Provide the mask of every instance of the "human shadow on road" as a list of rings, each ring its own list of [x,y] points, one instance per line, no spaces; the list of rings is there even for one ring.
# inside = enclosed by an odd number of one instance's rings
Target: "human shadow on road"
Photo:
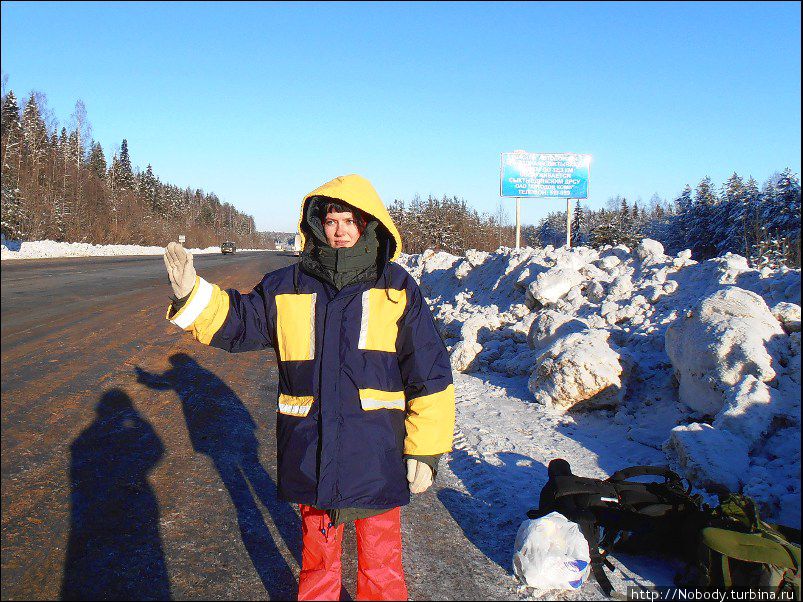
[[[169,357],[172,368],[161,374],[153,374],[137,367],[138,381],[155,390],[174,390],[180,398],[187,427],[194,451],[208,456],[213,462],[235,506],[242,540],[270,598],[275,599],[292,599],[297,591],[296,581],[291,569],[273,538],[254,497],[254,493],[268,511],[286,546],[300,565],[301,558],[300,542],[301,529],[300,520],[290,505],[278,499],[276,485],[259,460],[258,453],[259,443],[255,434],[257,426],[252,416],[234,391],[213,373],[199,365],[193,358],[183,352]]]
[[[159,509],[157,499],[146,476],[158,463],[164,452],[164,446],[149,423],[133,407],[130,397],[121,389],[111,389],[104,393],[96,407],[96,419],[72,442],[70,471],[71,493],[71,524],[60,596],[63,600],[170,600],[171,593],[159,528]]]
[[[512,556],[516,533],[528,510],[538,504],[538,496],[548,477],[546,468],[543,464],[523,455],[511,452],[496,453],[497,465],[478,459],[461,449],[455,449],[449,456],[449,467],[467,488],[467,493],[446,487],[438,491],[438,497],[468,538],[481,552],[508,572],[512,573]]]

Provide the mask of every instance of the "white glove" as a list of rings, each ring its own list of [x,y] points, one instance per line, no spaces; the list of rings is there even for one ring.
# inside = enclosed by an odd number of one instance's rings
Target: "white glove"
[[[177,298],[182,298],[189,294],[195,286],[196,276],[192,255],[188,252],[178,243],[174,242],[170,242],[165,249],[164,260],[172,288]]]
[[[426,464],[418,460],[410,458],[406,460],[407,466],[407,479],[409,483],[410,491],[415,494],[424,492],[433,484],[433,473],[431,468]]]

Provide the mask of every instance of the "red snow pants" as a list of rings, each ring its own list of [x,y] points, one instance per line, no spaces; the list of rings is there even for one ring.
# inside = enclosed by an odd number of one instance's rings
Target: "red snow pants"
[[[407,600],[408,596],[402,565],[402,549],[400,525],[400,508],[396,507],[379,515],[355,521],[358,558],[358,568],[356,600]],[[298,600],[339,600],[341,589],[341,547],[344,525],[333,526],[326,512],[304,505],[300,505],[303,537],[302,566],[299,578]]]

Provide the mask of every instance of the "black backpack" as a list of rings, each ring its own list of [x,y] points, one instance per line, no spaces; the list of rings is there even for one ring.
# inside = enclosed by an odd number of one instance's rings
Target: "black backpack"
[[[531,520],[555,511],[578,524],[589,545],[592,573],[606,595],[611,596],[613,588],[603,568],[615,569],[606,557],[614,548],[633,553],[656,552],[682,553],[695,549],[698,535],[706,520],[706,513],[700,496],[691,494],[691,487],[678,474],[663,466],[634,466],[618,471],[605,480],[580,477],[572,474],[569,463],[562,459],[554,459],[548,465],[549,478],[541,492],[538,508],[530,510],[527,515]],[[644,476],[656,477],[661,480],[649,482],[636,482],[631,479]]]

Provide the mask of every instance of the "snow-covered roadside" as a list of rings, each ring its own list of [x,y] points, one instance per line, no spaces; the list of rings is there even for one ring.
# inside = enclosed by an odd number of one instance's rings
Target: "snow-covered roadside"
[[[800,270],[752,270],[741,256],[731,255],[697,263],[687,251],[668,257],[658,242],[644,239],[638,248],[500,249],[494,253],[468,251],[465,257],[427,251],[420,255],[403,255],[399,261],[420,284],[448,347],[457,381],[457,439],[444,471],[447,486],[438,496],[482,552],[510,574],[513,541],[526,510],[536,505],[550,459],[564,457],[578,475],[600,478],[633,464],[668,464],[685,476],[712,503],[722,489],[742,491],[759,501],[765,518],[798,527],[800,519]],[[671,585],[677,564],[648,558],[615,556],[621,570],[611,577],[618,592],[636,583]],[[587,599],[604,597],[592,581],[579,592],[558,596]],[[553,598],[555,593],[520,589],[522,597]]]
[[[162,255],[165,247],[155,246],[125,245],[96,245],[88,243],[80,243],[58,242],[49,240],[24,242],[14,241],[7,241],[3,239],[0,245],[0,260],[36,259],[47,258],[74,257],[108,256],[151,255]],[[212,246],[204,249],[194,248],[187,250],[194,254],[200,254],[221,253],[220,246]],[[264,249],[239,249],[239,251],[268,251]]]

